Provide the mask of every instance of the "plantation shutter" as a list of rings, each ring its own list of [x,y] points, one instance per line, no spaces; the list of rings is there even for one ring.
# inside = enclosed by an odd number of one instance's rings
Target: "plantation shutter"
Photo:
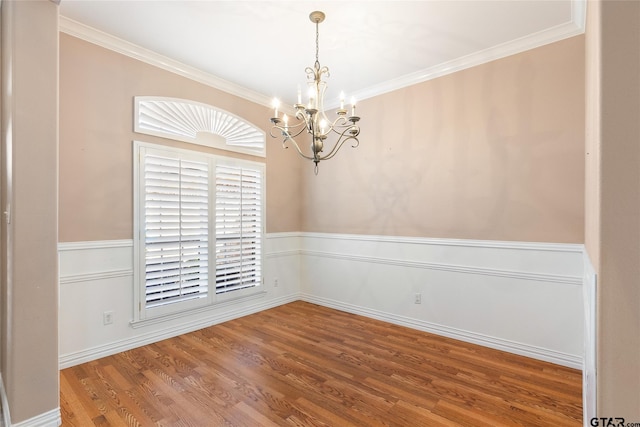
[[[147,154],[144,158],[144,234],[145,242],[145,308],[151,308],[177,302],[206,297],[208,292],[208,244],[209,210],[208,206],[209,192],[209,168],[207,163]]]
[[[215,232],[216,240],[216,293],[218,294],[259,285],[262,281],[261,268],[262,204],[262,175],[261,170],[217,164],[215,170],[216,192],[215,214],[216,224]]]

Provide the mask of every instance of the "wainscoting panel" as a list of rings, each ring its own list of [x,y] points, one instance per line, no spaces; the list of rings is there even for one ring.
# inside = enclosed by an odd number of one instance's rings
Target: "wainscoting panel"
[[[133,255],[133,242],[129,240],[59,243],[60,271],[60,310],[59,323],[60,367],[64,368],[150,343],[287,303],[299,299],[300,267],[300,234],[281,233],[267,235],[265,245],[263,294],[238,301],[219,305],[184,316],[133,328],[131,324],[134,312]],[[103,325],[103,313],[107,311],[113,312],[113,324]]]
[[[266,235],[263,295],[162,322],[132,327],[133,301],[132,241],[60,243],[60,364],[63,368],[262,310],[299,299],[567,366],[582,369],[585,322],[583,245],[414,238],[310,233],[275,233]],[[113,325],[103,325],[104,311],[113,311]]]
[[[583,245],[410,238],[304,233],[302,237],[302,298],[307,301],[531,357],[581,369],[583,348]]]

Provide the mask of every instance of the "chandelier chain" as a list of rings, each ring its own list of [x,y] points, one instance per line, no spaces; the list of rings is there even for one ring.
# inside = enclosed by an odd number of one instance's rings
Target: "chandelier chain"
[[[316,22],[316,62],[315,62],[319,67],[319,23],[317,20]]]

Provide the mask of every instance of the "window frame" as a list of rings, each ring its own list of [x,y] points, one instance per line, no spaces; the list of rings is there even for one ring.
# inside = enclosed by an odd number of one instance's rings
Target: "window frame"
[[[132,327],[151,321],[164,320],[189,315],[196,312],[209,310],[220,304],[257,296],[265,293],[264,286],[264,249],[266,218],[266,167],[265,163],[146,142],[133,141],[134,179],[133,187],[134,199],[134,237],[133,241],[134,281],[133,291],[134,301]],[[146,299],[145,214],[144,159],[146,155],[151,155],[172,158],[177,158],[189,161],[206,162],[208,166],[208,285],[207,296],[178,302],[173,302],[156,307],[146,308]],[[260,252],[257,261],[260,268],[260,277],[254,286],[221,293],[216,292],[216,165],[245,168],[258,172],[261,179],[261,185],[259,213],[261,220],[259,226]]]

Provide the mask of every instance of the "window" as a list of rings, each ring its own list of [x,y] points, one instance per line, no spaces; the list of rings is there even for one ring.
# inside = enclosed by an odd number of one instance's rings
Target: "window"
[[[259,260],[261,252],[262,216],[261,211],[262,177],[260,171],[247,168],[216,165],[216,210],[215,214],[216,222],[216,293],[223,293],[254,286],[257,279],[261,278],[261,266]]]
[[[262,283],[262,253],[264,197],[264,164],[137,142],[133,144],[136,161],[135,226],[137,231],[134,246],[136,261],[134,272],[137,290],[138,320],[142,320],[208,306],[223,301],[256,293]]]
[[[145,308],[152,308],[175,302],[207,297],[208,289],[208,201],[209,197],[208,178],[208,164],[176,158],[148,155],[144,156],[144,214]]]

